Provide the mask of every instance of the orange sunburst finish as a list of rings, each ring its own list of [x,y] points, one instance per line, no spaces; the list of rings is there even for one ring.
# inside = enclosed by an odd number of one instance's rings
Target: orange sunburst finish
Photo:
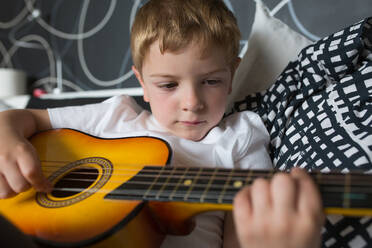
[[[109,160],[113,167],[111,178],[93,194],[82,200],[65,206],[53,208],[42,206],[36,201],[36,192],[32,189],[13,198],[5,200],[0,200],[0,212],[25,233],[31,235],[49,243],[68,244],[93,244],[100,246],[114,247],[115,243],[122,247],[147,247],[156,246],[162,241],[162,234],[156,230],[156,224],[151,221],[150,214],[146,206],[142,209],[140,201],[111,201],[102,199],[106,194],[133,176],[146,164],[157,165],[164,165],[168,163],[171,155],[166,143],[158,139],[146,137],[139,137],[119,139],[100,139],[71,130],[62,129],[43,132],[33,137],[31,141],[36,148],[42,164],[44,174],[48,177],[69,163],[85,158],[101,156]],[[79,197],[84,192],[80,192],[71,196],[60,198],[48,194],[47,197],[52,201],[67,203]],[[101,172],[102,168],[93,163],[86,163],[79,166],[92,167]],[[141,233],[148,232],[148,238],[144,239]],[[56,182],[62,175],[55,179]],[[105,240],[104,244],[100,241]]]

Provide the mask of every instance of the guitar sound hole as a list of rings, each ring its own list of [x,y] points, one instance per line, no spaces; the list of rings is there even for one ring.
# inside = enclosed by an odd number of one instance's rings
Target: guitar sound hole
[[[94,168],[83,168],[79,169],[72,170],[63,177],[54,185],[54,189],[51,193],[52,196],[62,198],[66,197],[70,197],[81,192],[86,189],[90,186],[97,180],[99,171]]]

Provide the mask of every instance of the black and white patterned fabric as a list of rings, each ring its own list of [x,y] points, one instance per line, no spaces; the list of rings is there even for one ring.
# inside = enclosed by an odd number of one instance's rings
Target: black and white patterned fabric
[[[367,172],[372,172],[372,17],[364,20],[325,38],[303,49],[299,55],[297,60],[290,62],[274,84],[266,91],[251,95],[235,103],[232,112],[247,110],[256,111],[263,119],[271,137],[270,151],[275,167],[281,170],[288,170],[296,165],[309,170],[319,170],[323,172],[336,171],[346,172],[360,170]],[[372,247],[372,221],[371,217],[356,218],[337,216],[328,216],[323,232],[323,247]]]

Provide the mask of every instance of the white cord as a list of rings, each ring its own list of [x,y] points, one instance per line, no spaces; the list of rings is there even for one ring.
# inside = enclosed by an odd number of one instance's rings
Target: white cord
[[[240,44],[244,44],[244,45],[240,52],[238,56],[241,58],[243,58],[248,48],[248,40],[242,40],[241,39]]]
[[[17,25],[19,23],[23,20],[28,13],[27,7],[25,6],[22,10],[13,20],[6,22],[0,22],[0,28],[3,29],[7,29]],[[32,4],[36,1],[34,0],[29,0],[32,1]]]
[[[320,37],[313,34],[306,29],[302,24],[299,19],[298,19],[296,14],[291,0],[288,1],[288,6],[290,14],[295,24],[300,31],[310,39],[313,41],[316,41],[320,39]]]
[[[56,78],[56,69],[54,55],[52,50],[48,42],[42,37],[38,35],[28,35],[21,38],[20,41],[23,41],[28,42],[33,40],[39,42],[44,48],[46,52],[48,58],[49,64],[50,77]],[[9,60],[19,48],[16,44],[14,44],[9,51]],[[46,85],[47,92],[52,91],[52,87],[50,85]],[[9,61],[5,61],[5,63],[9,63]]]
[[[74,40],[79,39],[84,39],[89,37],[95,34],[101,30],[108,22],[112,16],[116,6],[117,0],[112,0],[110,4],[109,8],[106,14],[100,23],[90,30],[84,33],[72,34],[60,31],[46,23],[41,17],[36,18],[36,21],[45,29],[51,33],[61,38]],[[30,3],[31,0],[25,0],[26,5],[31,14],[35,10],[33,6],[33,3]],[[89,0],[85,0],[84,5],[88,6],[90,1]]]
[[[278,11],[284,7],[282,6],[284,6],[291,0],[283,0],[281,1],[271,10],[269,14],[271,15],[269,16],[275,16]]]
[[[233,13],[234,13],[233,5],[231,4],[230,0],[224,0],[224,2],[228,9]]]
[[[57,88],[55,88],[56,92],[57,93],[59,94],[63,92],[63,87],[62,78],[63,80],[62,71],[62,63],[60,57],[57,57],[56,63],[57,75]]]
[[[134,74],[131,70],[122,76],[116,79],[108,81],[104,81],[100,80],[93,76],[91,72],[90,72],[85,60],[83,45],[83,41],[82,39],[78,39],[77,44],[78,42],[78,57],[83,70],[85,74],[91,81],[93,83],[99,86],[106,87],[113,86],[119,84],[128,79]],[[85,3],[84,5],[81,12],[79,23],[78,32],[81,33],[83,32],[85,23],[86,15],[88,7]]]
[[[25,42],[31,41],[33,40],[38,42],[43,46],[46,51],[49,62],[50,69],[50,73],[51,77],[55,77],[56,73],[55,68],[55,64],[54,55],[52,50],[50,47],[48,42],[42,37],[38,35],[28,35],[21,38],[20,41],[27,41]],[[3,63],[8,64],[10,63],[10,59],[19,48],[17,45],[13,45],[10,49],[8,59],[4,59]]]
[[[38,44],[27,42],[22,41],[18,40],[15,38],[15,34],[19,28],[25,24],[27,22],[29,22],[29,20],[25,20],[18,25],[13,28],[9,33],[9,40],[16,46],[26,48],[40,49],[44,49],[43,46],[42,46]]]
[[[4,67],[5,66],[9,67],[13,67],[13,65],[11,61],[10,60],[10,56],[7,50],[2,42],[0,40],[0,52],[2,55],[2,60],[0,64],[0,67]],[[8,61],[8,63],[4,65],[5,61]]]
[[[72,89],[76,91],[82,91],[84,90],[77,85],[73,83],[72,82],[62,78],[63,79],[61,79],[54,77],[46,77],[41,79],[40,79],[33,83],[32,87],[36,87],[49,83],[58,84],[58,80],[61,80],[61,83],[66,86],[71,88]]]

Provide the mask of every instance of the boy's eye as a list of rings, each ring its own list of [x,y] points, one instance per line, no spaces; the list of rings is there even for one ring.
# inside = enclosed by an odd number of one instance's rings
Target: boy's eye
[[[168,82],[166,83],[162,83],[158,85],[159,88],[166,89],[171,89],[176,87],[177,85],[177,83],[173,82]]]
[[[205,80],[204,79],[203,84],[214,85],[215,85],[221,82],[221,80]]]

